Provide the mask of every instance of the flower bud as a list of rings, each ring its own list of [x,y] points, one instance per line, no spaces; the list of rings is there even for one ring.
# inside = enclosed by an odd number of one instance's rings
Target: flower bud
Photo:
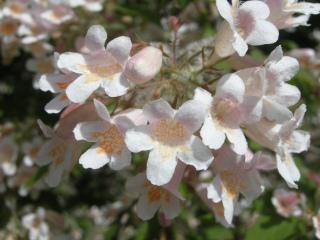
[[[150,46],[143,49],[136,54],[131,58],[128,61],[125,70],[125,74],[128,79],[132,82],[137,84],[146,82],[152,79],[159,71],[161,67],[162,63],[162,53],[159,49]]]

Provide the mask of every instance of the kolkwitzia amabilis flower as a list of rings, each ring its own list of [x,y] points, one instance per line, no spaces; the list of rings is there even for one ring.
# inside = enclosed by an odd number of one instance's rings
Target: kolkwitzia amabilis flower
[[[282,50],[281,46],[278,46],[270,55],[266,60],[263,66],[245,69],[241,70],[235,73],[244,81],[246,88],[245,94],[250,97],[252,97],[252,101],[255,102],[255,108],[257,111],[261,111],[261,115],[267,119],[281,123],[291,118],[292,114],[288,107],[292,106],[298,102],[300,98],[300,92],[298,88],[287,83],[299,70],[299,63],[295,58],[284,56]]]
[[[271,198],[272,203],[276,209],[277,213],[284,217],[295,216],[301,216],[303,213],[305,206],[305,202],[306,200],[304,195],[296,192],[291,191],[287,191],[283,189],[277,189],[274,193],[272,199]]]
[[[316,238],[320,239],[320,211],[318,211],[318,214],[312,217],[312,220],[313,226],[315,230],[315,234]]]
[[[139,197],[136,208],[137,213],[138,217],[144,220],[148,220],[152,218],[159,209],[164,215],[166,219],[173,219],[179,214],[180,210],[180,201],[182,198],[179,193],[177,189],[178,185],[169,183],[165,185],[161,186],[152,185],[147,179],[145,173],[141,173],[127,180],[126,188],[127,192],[137,193]]]
[[[41,166],[50,164],[48,175],[46,181],[49,186],[55,186],[59,184],[61,177],[68,173],[71,169],[80,155],[81,146],[82,144],[76,141],[72,131],[80,121],[94,121],[98,119],[96,112],[92,103],[88,104],[84,104],[72,110],[64,110],[68,113],[63,114],[56,127],[54,130],[45,125],[40,121],[38,122],[41,129],[45,136],[45,137],[49,138],[40,149],[36,163]]]
[[[278,30],[271,22],[267,21],[270,11],[267,5],[260,1],[247,1],[241,4],[236,0],[232,0],[232,7],[227,0],[217,0],[216,2],[219,13],[226,20],[220,26],[215,44],[215,53],[221,57],[225,57],[231,55],[236,51],[240,56],[244,56],[248,49],[248,44],[256,46],[260,45],[275,43],[278,39],[279,34]]]
[[[96,90],[101,86],[103,87],[109,97],[115,97],[123,95],[126,93],[129,87],[129,82],[123,73],[124,68],[129,57],[132,45],[130,38],[123,36],[116,38],[108,43],[106,49],[104,46],[107,38],[107,34],[102,26],[94,25],[88,29],[85,41],[87,48],[91,51],[90,54],[84,54],[68,52],[60,55],[57,64],[58,68],[65,69],[80,75],[74,82],[67,87],[66,94],[71,101],[79,103],[83,102]]]
[[[13,135],[7,135],[9,136],[5,136],[0,139],[0,167],[4,173],[5,175],[10,176],[14,175],[16,172],[16,163],[18,156],[18,147],[16,143],[15,142]]]
[[[45,218],[46,212],[45,214],[45,209],[41,208],[38,208],[36,212],[37,213],[30,213],[25,215],[22,219],[22,223],[23,227],[27,229],[29,232],[29,240],[49,240],[49,237],[50,233],[48,224],[45,222]]]
[[[205,110],[200,101],[190,100],[186,102],[176,111],[163,99],[159,99],[146,104],[143,109],[143,114],[148,122],[148,125],[142,125],[129,130],[126,133],[125,141],[128,147],[131,152],[138,152],[150,150],[147,166],[147,177],[150,182],[155,185],[163,185],[169,182],[173,175],[177,165],[178,159],[188,165],[192,165],[198,170],[202,170],[207,169],[209,165],[212,161],[213,157],[210,151],[202,142],[199,137],[193,135],[200,127],[203,121],[205,114]]]
[[[73,10],[68,5],[61,3],[57,2],[57,4],[49,4],[47,8],[40,14],[41,19],[49,25],[56,26],[60,25],[73,19],[75,15],[74,14]],[[51,3],[55,3],[52,0]]]
[[[206,108],[206,115],[205,120],[200,132],[203,143],[213,149],[219,149],[225,141],[226,136],[229,141],[233,150],[239,154],[245,154],[247,151],[247,141],[241,129],[240,124],[245,120],[247,113],[245,110],[244,100],[245,86],[241,78],[234,74],[224,75],[218,82],[216,89],[216,93],[213,98],[210,93],[198,87],[195,92],[194,99],[201,102]]]
[[[102,10],[103,8],[103,4],[104,0],[67,0],[71,7],[77,7],[81,6],[85,8],[87,10],[93,12],[97,12]]]
[[[258,154],[250,161],[246,161],[245,156],[238,155],[229,148],[225,146],[218,150],[215,156],[215,160],[212,165],[213,171],[216,175],[214,179],[213,184],[209,185],[207,189],[208,193],[207,197],[216,203],[222,202],[224,210],[224,217],[228,224],[231,224],[234,213],[235,205],[238,200],[239,195],[241,192],[250,203],[259,196],[263,192],[264,188],[261,183],[259,173],[256,167],[257,158],[262,155]]]
[[[315,14],[320,14],[320,4],[316,3],[304,2],[305,1],[298,2],[298,0],[261,0],[266,3],[270,9],[270,14],[268,20],[280,29],[296,27],[300,25],[308,26],[308,22],[310,15]]]
[[[109,162],[110,167],[115,170],[119,170],[129,165],[131,161],[131,154],[126,145],[124,139],[124,135],[128,128],[133,128],[135,125],[128,117],[122,116],[111,118],[107,109],[102,103],[97,100],[94,100],[95,107],[97,112],[100,117],[100,121],[78,123],[73,132],[77,140],[83,140],[96,143],[84,153],[83,153],[78,162],[85,168],[97,169],[102,167]]]
[[[277,124],[273,122],[263,119],[260,122],[246,126],[246,134],[255,141],[263,146],[268,148],[276,153],[277,168],[280,174],[284,179],[290,187],[297,188],[296,181],[300,180],[300,174],[299,170],[295,164],[294,160],[291,153],[300,153],[307,150],[309,146],[310,142],[310,136],[307,132],[300,130],[295,130],[301,126],[306,109],[306,105],[301,105],[295,112],[293,117],[288,121],[282,124]]]

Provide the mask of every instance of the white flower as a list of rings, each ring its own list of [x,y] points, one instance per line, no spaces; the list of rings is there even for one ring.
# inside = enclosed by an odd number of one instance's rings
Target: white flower
[[[9,135],[0,139],[0,167],[4,173],[5,175],[10,176],[14,175],[16,172],[16,163],[18,156],[18,147],[16,143],[15,142],[13,135]]]
[[[245,86],[241,78],[234,74],[230,74],[224,76],[217,82],[216,93],[213,98],[210,93],[200,88],[196,88],[194,99],[201,102],[206,108],[206,117],[200,133],[204,144],[208,146],[212,149],[219,149],[225,141],[227,136],[233,150],[239,154],[245,154],[247,151],[247,141],[241,129],[240,124],[245,121],[247,114],[244,104],[245,96],[244,97],[245,90]]]
[[[124,139],[124,135],[128,128],[133,128],[135,125],[128,117],[122,116],[111,118],[107,109],[102,103],[97,100],[94,100],[95,107],[97,112],[100,117],[100,121],[78,123],[73,132],[77,140],[83,140],[96,143],[84,153],[81,155],[79,162],[84,168],[88,168],[97,169],[102,167],[109,162],[111,168],[115,170],[119,170],[129,165],[131,161],[131,153],[126,146]]]
[[[300,25],[308,26],[308,22],[310,15],[315,14],[320,14],[320,3],[311,3],[302,1],[298,3],[298,0],[261,0],[266,3],[270,9],[271,14],[267,19],[279,28],[279,29],[290,28],[296,27]]]
[[[279,33],[277,28],[271,23],[267,19],[270,13],[268,6],[264,3],[259,1],[246,1],[240,5],[239,0],[232,1],[232,7],[227,0],[217,0],[216,2],[219,13],[226,21],[220,26],[217,39],[215,44],[215,51],[219,56],[224,57],[231,55],[235,51],[241,56],[245,55],[248,49],[248,44],[256,46],[259,45],[270,44],[277,41]]]
[[[203,121],[205,111],[200,102],[193,100],[185,102],[176,113],[166,101],[159,99],[145,105],[143,112],[149,124],[136,127],[127,131],[125,141],[128,147],[131,152],[137,152],[151,150],[149,154],[147,166],[147,177],[150,182],[155,185],[163,185],[169,182],[173,175],[177,164],[177,158],[186,164],[194,166],[198,170],[206,170],[214,158],[209,150],[201,141],[197,136],[193,135],[200,127]]]
[[[31,213],[24,216],[23,216],[22,220],[22,224],[29,232],[29,240],[49,240],[49,234],[50,234],[48,225],[45,221],[45,211],[43,208],[39,208],[36,213]]]
[[[75,15],[71,8],[69,6],[62,4],[52,4],[40,14],[40,16],[42,19],[42,21],[44,21],[51,25],[59,25],[69,21],[73,19]]]
[[[145,173],[141,173],[127,180],[126,191],[134,193],[140,196],[136,207],[138,217],[144,220],[148,220],[152,218],[155,214],[158,209],[163,212],[166,219],[173,219],[179,214],[180,210],[180,201],[182,198],[178,191],[177,186],[173,187],[168,184],[163,186],[159,186],[153,185],[146,179]]]
[[[88,11],[95,12],[101,11],[103,8],[103,4],[104,0],[67,0],[71,7],[77,7],[81,6],[88,10]]]
[[[275,121],[278,123],[282,123],[288,120],[292,117],[292,114],[288,107],[292,106],[298,102],[300,98],[300,92],[298,88],[285,82],[289,81],[299,70],[299,63],[295,58],[284,56],[282,50],[281,46],[278,46],[265,61],[263,66],[245,69],[235,73],[244,81],[246,88],[245,94],[251,97],[255,105],[255,111],[270,120]]]
[[[264,119],[257,123],[246,126],[246,133],[249,137],[253,139],[258,143],[265,147],[269,148],[271,150],[276,152],[277,167],[280,174],[285,180],[290,187],[297,188],[296,181],[300,180],[300,174],[299,170],[295,164],[294,160],[291,153],[300,153],[307,150],[310,144],[310,136],[307,132],[300,130],[295,130],[301,126],[305,112],[306,112],[306,106],[302,104],[295,112],[293,117],[288,121],[282,124],[277,124]]]
[[[246,161],[244,154],[241,156],[234,153],[230,148],[224,147],[217,151],[217,155],[215,156],[215,160],[212,165],[214,173],[216,174],[212,185],[208,186],[207,190],[209,199],[216,203],[222,202],[224,210],[224,217],[228,224],[231,224],[234,213],[235,205],[237,203],[240,192],[244,195],[248,202],[251,202],[259,196],[263,192],[264,188],[261,183],[259,173],[256,166],[257,159],[262,155],[258,154],[250,161]]]
[[[291,191],[287,191],[283,189],[277,189],[274,193],[272,198],[271,200],[273,205],[275,206],[277,213],[284,217],[295,216],[301,216],[303,213],[303,207],[305,207],[305,202],[306,200],[304,195],[296,192]]]
[[[315,231],[315,235],[319,240],[320,238],[320,210],[317,215],[312,217],[312,220]]]
[[[29,142],[25,142],[22,147],[23,149],[24,155],[25,153],[23,160],[24,165],[29,167],[33,165],[38,154],[43,141],[40,137],[36,137]]]
[[[67,87],[66,94],[71,101],[79,103],[83,102],[96,90],[101,86],[103,87],[109,97],[115,97],[123,95],[126,93],[129,87],[129,82],[123,73],[124,68],[127,61],[128,60],[132,45],[131,41],[128,37],[122,36],[110,41],[105,49],[104,45],[107,38],[107,34],[102,26],[95,25],[90,27],[86,36],[86,47],[92,52],[89,54],[83,54],[68,52],[60,55],[57,64],[58,68],[65,69],[80,75],[74,82]]]

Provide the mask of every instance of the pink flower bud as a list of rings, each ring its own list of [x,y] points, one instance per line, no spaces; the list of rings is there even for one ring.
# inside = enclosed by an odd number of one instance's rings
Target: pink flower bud
[[[161,67],[162,63],[162,53],[159,49],[150,46],[143,49],[136,54],[131,58],[128,61],[125,70],[125,74],[128,79],[132,82],[137,84],[146,82],[152,79],[159,71]]]
[[[171,29],[176,32],[178,31],[180,27],[180,23],[178,18],[176,16],[173,16],[169,17],[169,24]]]

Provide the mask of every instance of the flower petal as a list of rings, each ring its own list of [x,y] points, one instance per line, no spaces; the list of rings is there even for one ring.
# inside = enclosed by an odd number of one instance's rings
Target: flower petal
[[[200,131],[200,133],[203,143],[212,149],[218,149],[222,146],[225,141],[225,134],[224,132],[219,130],[215,125],[213,119],[212,120],[211,116],[207,116],[202,127]]]
[[[79,160],[79,162],[83,167],[87,169],[87,168],[94,169],[98,169],[109,163],[110,159],[109,155],[102,150],[99,145],[100,144],[96,144],[94,145],[84,153],[81,156]]]
[[[245,39],[248,44],[255,46],[274,43],[278,40],[279,36],[279,32],[277,28],[271,23],[267,21],[262,20],[258,20],[260,21],[257,21],[254,27],[247,37]]]
[[[172,219],[179,215],[180,211],[180,200],[174,196],[172,195],[170,195],[170,197],[169,201],[162,201],[162,203],[161,210],[162,210],[164,214],[166,219]]]
[[[94,25],[89,28],[85,38],[85,46],[91,51],[95,51],[100,50],[104,48],[105,42],[107,38],[107,34],[104,28],[100,25]]]
[[[62,70],[67,70],[76,73],[81,74],[85,73],[81,66],[87,65],[86,64],[86,60],[84,55],[77,53],[69,52],[65,52],[67,53],[60,54],[57,61],[57,67]]]
[[[143,109],[143,113],[149,121],[157,121],[161,119],[172,119],[174,116],[174,111],[170,105],[169,104],[169,103],[162,99],[157,99],[159,100],[156,100],[146,104]]]
[[[155,201],[150,203],[148,200],[148,198],[147,194],[142,194],[144,195],[141,195],[138,201],[136,208],[138,217],[143,220],[149,220],[153,217],[160,206],[160,201]]]
[[[105,121],[89,121],[91,122],[86,122],[78,123],[74,129],[73,132],[76,140],[85,140],[89,142],[97,142],[98,138],[93,134],[98,133],[102,133],[111,127],[111,124]]]
[[[107,95],[111,97],[116,97],[121,96],[127,93],[128,89],[129,89],[130,85],[127,79],[124,74],[120,73],[118,73],[102,81],[102,86],[104,89]]]
[[[248,149],[248,145],[245,137],[241,129],[228,129],[226,132],[227,137],[231,144],[231,147],[233,151],[240,155],[244,155],[247,151]]]
[[[148,134],[148,130],[146,126],[139,126],[141,127],[136,127],[127,131],[125,137],[125,142],[127,146],[130,151],[135,153],[137,152],[150,150],[154,147],[153,142],[151,138]]]
[[[233,24],[233,20],[232,9],[231,5],[229,4],[227,0],[217,0],[216,3],[217,8],[220,14],[229,24]]]
[[[193,136],[192,136],[190,141],[189,146],[184,147],[180,148],[177,155],[180,160],[186,164],[194,166],[197,170],[206,170],[213,160],[213,156],[211,152],[202,142],[199,137]]]
[[[109,164],[110,168],[114,170],[120,170],[124,168],[125,167],[129,166],[131,162],[131,152],[126,148],[125,147],[121,153],[122,154],[115,154],[111,155],[111,160]]]
[[[176,153],[176,149],[168,146],[160,145],[158,147],[153,149],[149,154],[149,156],[147,164],[147,178],[152,184],[157,185],[163,185],[168,183],[171,179],[174,173],[177,164]]]
[[[111,53],[116,59],[119,63],[124,65],[130,55],[130,52],[132,47],[132,43],[129,37],[123,36],[121,36],[114,39],[107,44],[107,51]]]
[[[299,180],[300,178],[300,174],[299,170],[295,164],[295,163],[290,153],[286,152],[284,152],[280,154],[282,155],[276,154],[277,167],[280,174],[287,183],[289,187],[294,188],[298,188],[297,184],[295,182]]]
[[[94,99],[94,104],[96,111],[100,118],[104,120],[105,121],[110,122],[111,118],[110,120],[110,115],[108,110],[104,104],[98,100],[96,99]]]
[[[58,95],[45,105],[45,111],[50,114],[54,113],[58,113],[63,109],[70,104],[71,104],[71,102],[67,97],[65,94],[66,93],[62,93]]]

